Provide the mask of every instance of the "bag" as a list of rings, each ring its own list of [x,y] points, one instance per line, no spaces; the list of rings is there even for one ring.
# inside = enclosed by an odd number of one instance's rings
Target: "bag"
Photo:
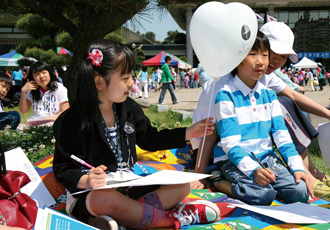
[[[0,144],[0,225],[15,227],[20,227],[26,229],[32,229],[35,223],[37,214],[38,208],[35,201],[26,194],[20,192],[20,188],[21,188],[30,182],[29,178],[24,172],[16,171],[7,171],[5,163],[5,157],[1,143]]]

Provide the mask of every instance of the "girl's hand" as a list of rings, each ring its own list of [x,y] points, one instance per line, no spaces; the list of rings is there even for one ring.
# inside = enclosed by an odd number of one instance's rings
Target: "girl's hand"
[[[213,130],[215,129],[213,119],[214,118],[210,117],[202,120],[194,124],[186,129],[186,140],[190,140],[192,138],[197,138],[204,137],[206,125],[207,127],[206,136],[213,134]]]
[[[106,175],[105,171],[107,167],[103,165],[101,165],[96,168],[92,168],[89,172],[87,181],[89,189],[90,188],[96,188],[101,187],[106,185],[106,180],[105,182],[106,176]]]
[[[191,189],[199,189],[210,188],[211,186],[210,182],[208,181],[210,180],[205,179],[201,179],[203,180],[194,181],[190,183],[191,187]]]
[[[26,84],[22,87],[21,91],[25,93],[32,90],[36,90],[40,87],[39,86],[35,81],[31,81],[27,80]]]
[[[295,171],[294,174],[295,180],[296,178],[296,183],[299,183],[301,179],[305,181],[307,188],[312,199],[313,197],[314,199],[314,188],[312,184],[312,183],[309,178],[306,174],[305,172],[301,171]]]
[[[272,170],[268,168],[264,169],[260,167],[261,168],[259,168],[253,172],[254,180],[255,178],[256,183],[262,186],[264,186],[270,183],[275,182],[276,184],[276,179],[275,174]]]

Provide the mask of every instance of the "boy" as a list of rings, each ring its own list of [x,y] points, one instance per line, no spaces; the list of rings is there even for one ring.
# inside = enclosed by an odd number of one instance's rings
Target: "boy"
[[[20,122],[20,114],[16,111],[12,111],[6,112],[4,111],[4,107],[2,102],[7,94],[12,85],[12,80],[9,76],[2,72],[0,74],[0,130],[2,130],[8,125],[12,128],[10,129],[16,130],[16,129]]]
[[[309,184],[308,178],[305,173],[302,161],[293,144],[285,125],[278,100],[275,91],[267,89],[259,80],[265,73],[268,68],[270,47],[268,39],[262,32],[258,32],[256,41],[248,55],[232,72],[233,78],[228,80],[227,84],[217,93],[215,101],[215,108],[217,131],[221,139],[214,149],[214,161],[228,180],[232,183],[231,191],[235,197],[249,204],[264,205],[270,205],[274,199],[278,197],[288,203],[299,202],[308,203],[309,195],[304,179]],[[272,139],[289,168],[285,167],[273,148]]]

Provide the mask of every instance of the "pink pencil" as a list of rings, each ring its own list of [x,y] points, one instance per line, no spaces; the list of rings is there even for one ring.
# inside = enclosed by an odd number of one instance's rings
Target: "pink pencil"
[[[94,168],[94,167],[83,160],[72,154],[71,157],[72,159],[87,167],[91,169]]]

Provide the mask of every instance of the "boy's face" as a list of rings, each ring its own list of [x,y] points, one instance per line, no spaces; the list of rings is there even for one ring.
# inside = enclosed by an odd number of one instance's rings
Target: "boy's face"
[[[4,81],[0,81],[0,98],[4,98],[7,94],[10,89],[10,84]]]
[[[255,50],[251,50],[247,56],[237,67],[237,71],[240,78],[245,84],[251,88],[255,88],[254,87],[257,81],[258,80],[266,73],[269,62],[268,50],[261,48],[262,49]]]

